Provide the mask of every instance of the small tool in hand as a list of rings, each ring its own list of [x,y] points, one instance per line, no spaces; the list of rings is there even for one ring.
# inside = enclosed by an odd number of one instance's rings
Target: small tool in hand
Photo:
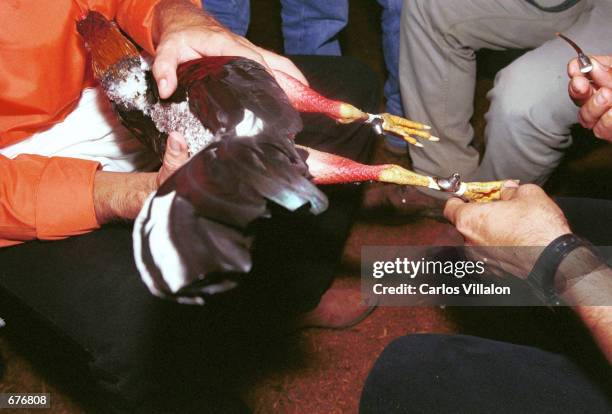
[[[593,65],[590,58],[588,57],[576,43],[561,33],[557,32],[556,35],[564,40],[574,48],[578,55],[578,61],[581,73],[586,74],[590,73],[593,69]]]

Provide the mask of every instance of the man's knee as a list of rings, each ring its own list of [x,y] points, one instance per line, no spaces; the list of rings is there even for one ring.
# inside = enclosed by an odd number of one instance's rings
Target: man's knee
[[[494,173],[486,173],[484,177],[493,179],[509,173],[506,169],[510,168],[511,176],[532,182],[534,178],[525,174],[525,169],[529,171],[534,170],[533,166],[539,166],[538,170],[544,167],[543,164],[550,152],[548,141],[544,134],[535,131],[541,128],[537,126],[538,120],[533,117],[533,108],[537,104],[526,89],[530,85],[526,84],[524,75],[520,76],[519,72],[510,66],[498,73],[494,88],[489,92],[490,108],[485,116],[487,124],[486,131],[486,153],[481,165],[481,170],[487,168],[491,159]],[[502,167],[507,165],[511,167]]]
[[[491,106],[490,117],[505,119],[519,120],[525,117],[529,111],[529,107],[533,105],[531,101],[535,96],[528,90],[536,87],[533,83],[529,68],[516,62],[513,63],[499,71],[496,76],[493,89],[489,93],[489,97],[491,101]]]
[[[567,109],[562,94],[566,94],[565,89],[559,90],[559,85],[550,79],[550,73],[546,73],[542,77],[539,69],[527,59],[519,59],[500,71],[496,77],[494,86],[488,96],[492,104],[486,116],[489,133],[486,140],[516,140],[522,138],[537,138],[545,142],[548,147],[561,149],[569,144],[569,128],[571,124],[565,121]]]

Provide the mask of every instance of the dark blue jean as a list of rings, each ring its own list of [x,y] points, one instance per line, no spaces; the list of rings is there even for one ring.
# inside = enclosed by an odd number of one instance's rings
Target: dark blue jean
[[[284,41],[285,53],[292,55],[341,55],[341,51],[337,36],[340,31],[345,27],[348,21],[348,0],[306,0],[282,0],[282,26]],[[248,29],[250,21],[250,0],[203,0],[203,7],[223,24],[235,33],[244,36]]]
[[[340,44],[337,37],[339,33],[348,23],[348,0],[301,0],[281,0],[282,10],[281,14],[285,53],[290,54],[332,55],[341,56]]]
[[[387,101],[386,108],[387,112],[397,115],[403,116],[403,109],[400,94],[398,75],[399,65],[400,18],[403,0],[377,0],[383,9],[382,12],[381,23],[383,50],[385,62],[388,73],[388,77],[384,87],[384,93]]]
[[[233,32],[241,36],[245,36],[248,30],[250,22],[250,0],[203,0],[202,3],[203,8],[216,18],[218,21]]]

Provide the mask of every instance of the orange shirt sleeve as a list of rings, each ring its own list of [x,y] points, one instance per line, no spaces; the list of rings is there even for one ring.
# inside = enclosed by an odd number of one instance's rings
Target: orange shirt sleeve
[[[94,176],[99,164],[93,161],[58,157],[46,157],[35,155],[21,155],[12,160],[0,155],[0,247],[8,246],[34,239],[44,239],[48,240],[59,239],[88,232],[99,228],[96,218],[93,202],[93,188]]]
[[[155,6],[159,3],[160,0],[120,0],[117,10],[115,18],[120,27],[127,32],[134,41],[146,50],[149,54],[154,55],[155,47],[152,40],[151,31]]]

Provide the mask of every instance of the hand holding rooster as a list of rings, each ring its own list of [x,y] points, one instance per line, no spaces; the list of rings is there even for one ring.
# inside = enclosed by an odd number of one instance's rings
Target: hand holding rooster
[[[176,72],[179,64],[205,56],[240,56],[248,58],[257,62],[263,66],[273,75],[276,70],[290,75],[308,86],[307,80],[297,67],[288,59],[253,44],[243,37],[234,34],[221,25],[213,18],[187,0],[163,0],[156,7],[155,19],[152,31],[153,39],[156,45],[156,55],[152,69],[154,76],[156,80],[161,98],[166,99],[177,89],[177,79]]]
[[[101,171],[97,172],[94,179],[94,207],[98,223],[103,224],[118,218],[123,219],[134,219],[137,215],[149,194],[154,191],[181,166],[189,159],[188,149],[183,136],[178,133],[171,133],[168,138],[168,143],[164,156],[162,165],[157,173],[124,173]]]

